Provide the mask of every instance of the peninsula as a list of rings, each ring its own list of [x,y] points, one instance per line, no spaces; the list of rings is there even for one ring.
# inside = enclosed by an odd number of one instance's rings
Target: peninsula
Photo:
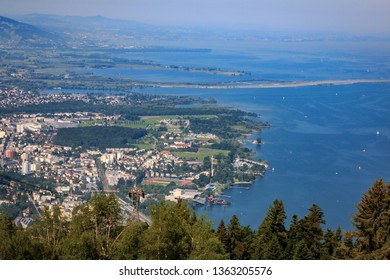
[[[203,88],[222,89],[235,88],[239,89],[262,88],[292,88],[296,87],[319,86],[346,85],[361,83],[390,83],[390,79],[374,79],[370,80],[366,79],[350,79],[346,80],[329,80],[307,81],[266,81],[268,82],[263,81],[255,82],[257,81],[243,82],[222,83],[208,84],[176,83],[135,83],[134,86],[139,86],[144,87],[148,86],[152,87],[171,88]]]

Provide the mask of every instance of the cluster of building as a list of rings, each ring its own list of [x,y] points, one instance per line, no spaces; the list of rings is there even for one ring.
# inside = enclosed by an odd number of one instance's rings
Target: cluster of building
[[[16,87],[8,89],[0,89],[0,108],[19,107],[30,105],[36,105],[52,103],[58,103],[70,101],[81,101],[88,104],[120,105],[131,105],[135,103],[139,103],[141,101],[131,95],[105,95],[93,94],[95,95],[87,94],[74,94],[56,93],[62,91],[60,87],[53,90],[55,93],[40,93],[32,91],[27,91],[23,89]]]
[[[268,168],[268,164],[267,161],[261,162],[243,158],[238,157],[234,159],[233,166],[235,169],[239,169],[246,168],[250,169],[257,166],[265,167],[263,168],[267,169]]]
[[[194,179],[199,179],[201,175],[213,176],[213,157],[211,157],[211,170],[202,169],[203,162],[198,160],[184,160],[175,155],[175,150],[205,145],[209,139],[218,139],[211,133],[201,134],[183,133],[182,127],[186,128],[190,125],[189,120],[183,118],[162,120],[158,126],[167,128],[153,140],[155,148],[148,150],[136,148],[109,148],[102,151],[96,148],[84,150],[79,147],[66,147],[53,144],[53,140],[58,129],[76,127],[85,122],[89,122],[95,125],[109,124],[118,120],[119,115],[109,116],[100,113],[78,112],[79,113],[29,114],[11,114],[4,116],[0,119],[0,165],[4,169],[27,176],[45,179],[55,183],[55,189],[50,190],[37,188],[29,193],[10,184],[6,186],[8,198],[13,197],[7,200],[0,196],[0,203],[16,203],[15,196],[23,197],[31,203],[36,211],[59,206],[63,214],[70,217],[73,209],[96,192],[103,191],[116,191],[119,181],[134,181],[140,173],[150,182],[172,182],[181,187],[172,191],[165,199],[175,201],[179,199],[194,199],[199,203],[206,203],[201,191],[190,189],[182,189],[191,185]],[[15,106],[72,100],[81,100],[85,102],[103,102],[107,104],[119,104],[132,102],[128,97],[107,95],[103,96],[53,94],[41,95],[17,89],[0,90],[0,107]],[[245,166],[250,168],[263,163],[237,158],[233,164],[235,168],[239,169]],[[22,226],[27,228],[30,224],[29,215],[34,209],[25,209],[17,222]]]
[[[29,105],[45,104],[49,103],[60,102],[75,100],[83,100],[83,95],[75,94],[76,95],[54,94],[42,94],[17,88],[13,88],[11,89],[0,89],[0,108],[15,107],[19,107]]]
[[[80,120],[90,117],[83,113],[76,114],[56,114],[49,118],[45,117],[41,114],[19,115],[14,114],[0,119],[0,161],[1,167],[9,171],[32,177],[50,180],[58,186],[55,190],[50,191],[39,189],[38,185],[27,197],[38,208],[43,209],[57,205],[62,209],[65,215],[71,215],[73,208],[77,205],[90,193],[98,189],[97,185],[99,178],[95,160],[92,153],[77,153],[70,147],[57,146],[51,142],[57,128],[72,127],[77,126]],[[26,193],[22,183],[10,180],[6,180],[1,187],[6,187],[8,198],[13,194]],[[17,203],[11,199],[10,203]],[[26,186],[30,190],[32,186]]]
[[[47,208],[52,209],[57,204],[65,215],[70,216],[74,207],[78,205],[93,193],[103,188],[110,189],[117,185],[119,180],[134,180],[136,172],[143,169],[146,177],[169,177],[174,178],[179,175],[173,173],[172,167],[176,164],[180,165],[184,162],[168,151],[146,150],[134,148],[115,148],[107,149],[103,152],[97,149],[82,151],[75,148],[55,145],[52,141],[57,129],[78,126],[81,121],[98,121],[102,119],[109,120],[113,116],[107,117],[100,114],[88,113],[64,113],[60,114],[54,114],[48,117],[44,114],[16,114],[0,119],[0,162],[3,168],[23,175],[45,179],[55,182],[57,186],[55,191],[50,192],[40,189],[36,189],[28,196],[35,206],[41,210]],[[99,175],[98,160],[104,173]],[[18,223],[29,226],[18,218]],[[7,186],[11,196],[12,187]],[[10,202],[3,199],[2,204]],[[23,213],[32,212],[27,210]]]
[[[116,185],[121,177],[125,180],[135,180],[135,174],[140,170],[144,170],[146,178],[170,178],[172,179],[177,178],[183,174],[174,174],[174,165],[181,165],[185,162],[166,150],[159,152],[156,150],[149,150],[130,148],[122,149],[124,148],[119,148],[115,149],[107,149],[106,153],[103,153],[100,158],[100,161],[105,164],[106,169],[105,173],[108,180],[108,184],[112,186]]]

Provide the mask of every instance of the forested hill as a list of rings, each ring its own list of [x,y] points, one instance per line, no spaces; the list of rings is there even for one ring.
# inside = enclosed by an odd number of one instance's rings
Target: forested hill
[[[0,42],[8,42],[14,45],[20,44],[43,45],[49,44],[50,45],[54,44],[54,40],[58,40],[61,38],[57,35],[46,31],[29,24],[23,23],[6,17],[0,16]]]
[[[114,195],[96,195],[90,201],[74,209],[73,218],[69,221],[62,217],[58,207],[52,213],[47,210],[37,222],[26,231],[17,228],[9,217],[0,215],[0,259],[170,259],[174,260],[187,259],[231,259],[236,260],[259,259],[390,259],[390,226],[389,219],[390,185],[378,179],[357,204],[357,213],[353,217],[354,232],[345,232],[339,228],[335,230],[325,229],[324,213],[319,206],[313,205],[301,220],[295,214],[287,228],[285,223],[286,215],[282,201],[275,200],[257,230],[242,226],[236,215],[226,224],[222,220],[216,231],[212,229],[211,222],[196,217],[195,213],[184,203],[162,203],[151,209],[153,223],[149,226],[141,222],[131,221],[123,223],[120,207]]]

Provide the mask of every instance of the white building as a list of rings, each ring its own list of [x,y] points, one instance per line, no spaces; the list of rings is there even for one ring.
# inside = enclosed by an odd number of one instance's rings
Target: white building
[[[28,161],[24,161],[22,165],[22,174],[25,175],[30,174],[31,170],[31,166],[29,162]]]
[[[22,124],[17,124],[16,129],[17,133],[23,133],[24,131],[24,125]]]
[[[203,193],[196,190],[188,189],[179,189],[177,188],[170,192],[170,195],[166,196],[165,199],[169,201],[175,201],[178,199],[194,199],[201,194]]]
[[[30,169],[31,167],[31,171],[40,171],[41,170],[41,166],[40,163],[33,163],[32,165],[31,163]]]
[[[27,154],[26,152],[22,154],[21,157],[21,158],[23,162],[28,161],[29,161],[30,157],[28,152]]]

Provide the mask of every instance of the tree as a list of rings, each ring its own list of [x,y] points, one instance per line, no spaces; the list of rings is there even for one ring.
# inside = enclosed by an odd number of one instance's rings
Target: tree
[[[152,206],[151,213],[152,224],[148,230],[144,233],[141,258],[150,259],[166,260],[197,259],[222,259],[226,258],[223,245],[218,239],[213,232],[211,222],[205,220],[203,217],[197,218],[193,210],[189,208],[187,204],[183,202],[179,203],[174,203],[162,202],[158,205]]]
[[[205,158],[204,156],[203,163],[203,169],[206,170],[210,170],[211,166],[211,160],[210,156],[206,156]]]
[[[60,255],[60,243],[67,233],[67,228],[68,224],[62,215],[59,207],[55,206],[52,212],[47,207],[43,213],[42,217],[32,227],[30,233],[32,234],[32,238],[40,241],[43,246],[44,250],[44,259],[58,259]]]
[[[73,216],[69,226],[69,232],[67,236],[61,244],[62,253],[62,257],[66,259],[110,259],[112,255],[113,247],[114,242],[123,229],[121,211],[117,198],[113,194],[107,195],[102,194],[94,196],[89,203],[82,204],[74,209]]]
[[[198,179],[193,180],[193,182],[200,186],[200,187],[204,187],[205,186],[209,183],[210,183],[210,178],[207,176],[203,174],[201,174]]]
[[[289,229],[287,232],[287,245],[285,250],[286,258],[289,259],[293,259],[294,255],[294,252],[297,245],[302,239],[303,235],[300,224],[299,223],[298,216],[295,214],[293,214]]]
[[[321,226],[323,224],[325,224],[325,220],[323,218],[324,214],[321,208],[314,203],[309,209],[309,213],[300,221],[303,233],[303,238],[306,242],[306,244],[312,255],[314,259],[321,259],[321,246],[323,238],[323,230]]]
[[[274,200],[273,205],[269,209],[262,223],[259,227],[257,235],[254,241],[253,256],[256,259],[283,259],[284,257],[282,253],[286,246],[286,242],[287,234],[285,227],[285,222],[286,216],[283,203],[281,200]],[[274,253],[276,252],[280,252],[280,255]]]
[[[230,259],[237,260],[243,260],[251,258],[249,254],[250,245],[252,242],[252,231],[247,227],[242,228],[239,221],[238,217],[235,215],[233,215],[228,225],[227,229],[227,233],[229,241],[229,248],[228,252],[230,255]]]
[[[301,257],[303,258],[306,256],[312,259],[321,259],[323,251],[322,245],[323,241],[323,235],[322,224],[326,223],[323,218],[324,214],[321,208],[314,204],[309,208],[309,213],[302,219],[298,221],[298,217],[294,215],[289,229],[287,235],[287,245],[286,250],[287,258],[291,258],[296,259]],[[309,250],[309,254],[306,254],[306,249]],[[304,242],[305,246],[303,246],[302,242]]]
[[[176,260],[187,259],[189,248],[189,243],[188,228],[195,223],[196,219],[195,214],[187,208],[187,207],[184,203],[179,204],[164,202],[151,207],[151,216],[152,224],[144,236],[143,241],[143,250],[141,256],[142,258],[149,259],[165,260],[172,259]]]
[[[216,233],[216,235],[223,245],[225,249],[226,252],[229,252],[230,245],[226,227],[223,219],[222,218],[218,226]]]
[[[346,231],[348,232],[344,232],[344,237],[339,244],[339,245],[334,251],[333,255],[335,259],[355,259],[356,257],[356,249],[354,245],[353,238],[354,240],[354,233],[350,231]]]
[[[138,170],[136,173],[136,178],[135,180],[137,185],[140,185],[145,177],[146,175],[145,171],[143,170]]]
[[[282,246],[277,236],[273,235],[271,239],[266,243],[264,245],[261,258],[264,259],[275,260],[286,259],[285,255],[286,255]]]
[[[100,236],[104,236],[108,239],[112,238],[115,234],[117,229],[120,225],[122,221],[121,210],[118,202],[116,197],[112,194],[108,195],[97,195],[92,198],[90,203],[92,209],[91,213],[95,228],[94,230],[97,238]]]
[[[114,247],[112,257],[113,259],[117,259],[136,260],[140,257],[142,249],[142,239],[148,227],[149,226],[145,223],[130,220],[126,226],[121,233],[113,243]]]
[[[19,259],[44,259],[48,257],[45,253],[44,243],[40,241],[33,240],[30,232],[23,229],[17,227],[9,216],[6,216],[0,213],[0,259],[18,260]]]
[[[315,259],[313,256],[306,243],[305,240],[302,240],[298,242],[294,249],[293,259],[296,260],[308,260]]]
[[[191,242],[190,250],[188,259],[199,260],[217,260],[228,259],[229,255],[225,253],[224,245],[212,231],[212,222],[204,220],[204,217],[201,217],[193,224],[189,233]]]
[[[15,257],[13,247],[13,237],[15,234],[17,229],[15,225],[13,223],[10,217],[7,217],[1,214],[0,219],[0,259],[4,260],[9,259],[15,259]]]
[[[336,253],[337,249],[341,246],[342,242],[342,235],[341,228],[339,227],[335,230],[337,231],[332,231],[332,230],[328,228],[325,233],[324,236],[324,241],[322,245],[322,250],[323,248],[321,255],[322,255],[322,259],[333,259],[336,257]]]
[[[390,197],[390,184],[385,184],[381,178],[375,182],[372,186],[363,196],[361,200],[356,207],[357,209],[357,214],[353,216],[353,224],[355,227],[355,233],[357,246],[361,257],[367,256],[371,258],[390,259]]]

